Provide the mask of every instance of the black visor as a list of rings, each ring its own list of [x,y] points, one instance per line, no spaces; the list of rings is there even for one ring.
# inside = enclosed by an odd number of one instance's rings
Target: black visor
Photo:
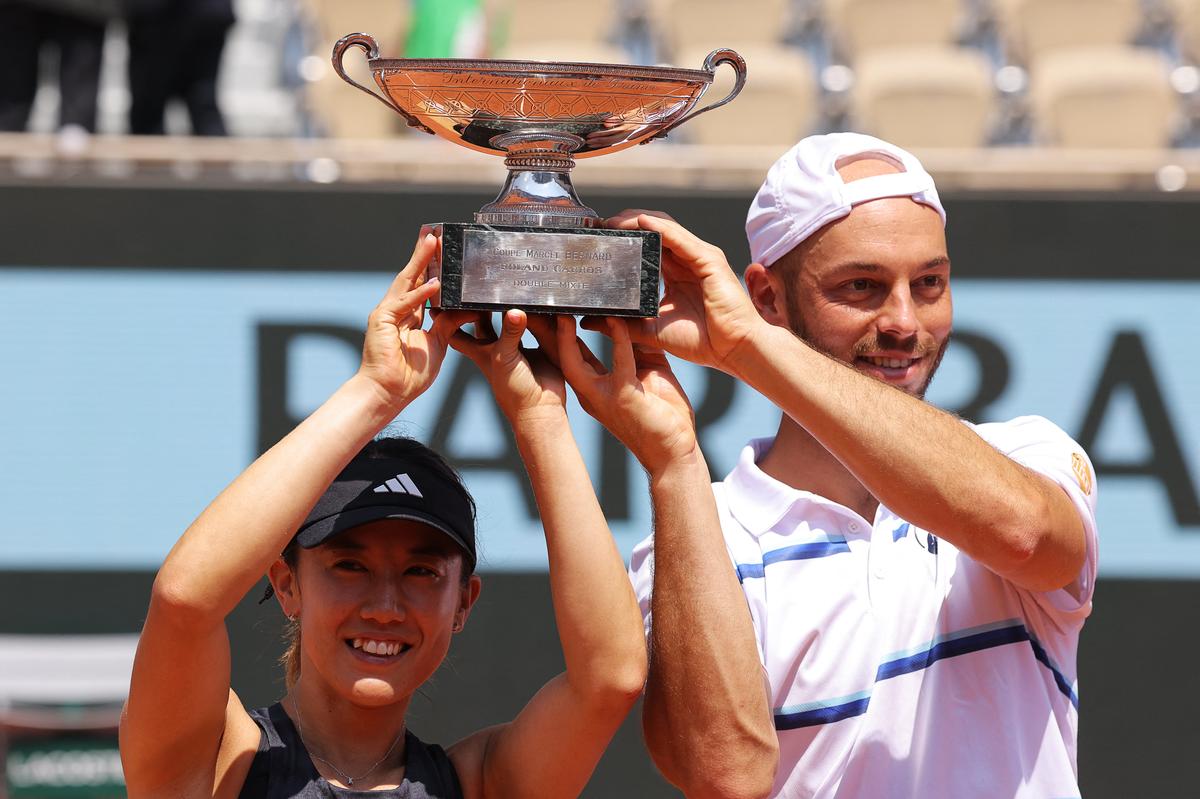
[[[304,548],[316,547],[335,535],[357,526],[384,519],[412,520],[434,527],[448,536],[464,550],[468,571],[473,571],[476,564],[474,521],[471,502],[465,490],[452,475],[402,458],[372,458],[360,456],[350,463],[323,494],[295,536],[295,541]]]

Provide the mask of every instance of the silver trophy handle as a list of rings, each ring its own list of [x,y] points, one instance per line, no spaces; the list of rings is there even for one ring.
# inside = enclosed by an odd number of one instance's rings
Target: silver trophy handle
[[[335,43],[332,53],[332,64],[336,74],[346,82],[384,104],[391,110],[400,113],[405,119],[408,125],[432,134],[431,130],[385,96],[381,95],[362,85],[349,76],[344,69],[343,61],[346,51],[353,46],[363,50],[369,60],[379,59],[379,51],[377,42],[370,34],[360,32],[344,36]]]
[[[711,74],[715,72],[717,67],[722,64],[730,64],[736,73],[735,85],[727,96],[717,102],[686,114],[653,136],[642,141],[642,145],[659,138],[665,137],[668,132],[699,115],[720,107],[730,102],[740,93],[746,82],[747,69],[745,60],[735,51],[731,49],[719,49],[711,52],[704,60],[703,69]]]

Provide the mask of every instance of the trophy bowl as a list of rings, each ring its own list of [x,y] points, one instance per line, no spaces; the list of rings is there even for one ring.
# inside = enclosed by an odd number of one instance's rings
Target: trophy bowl
[[[687,120],[730,102],[740,91],[746,79],[746,63],[734,50],[712,51],[701,69],[586,63],[496,60],[380,58],[376,41],[366,33],[354,33],[340,39],[333,49],[333,66],[340,77],[402,115],[410,126],[479,152],[504,156],[509,175],[499,195],[475,214],[475,223],[437,223],[425,226],[440,237],[441,247],[429,273],[443,279],[439,306],[488,309],[518,307],[537,312],[649,316],[657,314],[658,277],[661,243],[656,233],[600,229],[600,216],[580,201],[569,178],[576,159],[612,153],[659,138]],[[350,47],[364,50],[380,95],[347,76],[342,61]],[[737,81],[728,96],[703,108],[695,108],[722,63],[734,68]]]

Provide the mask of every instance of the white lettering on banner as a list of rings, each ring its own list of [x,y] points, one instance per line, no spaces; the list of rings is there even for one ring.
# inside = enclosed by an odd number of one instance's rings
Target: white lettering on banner
[[[0,271],[0,417],[7,422],[1,458],[0,568],[154,568],[193,517],[258,452],[310,411],[358,366],[363,320],[390,282],[384,274],[241,274],[38,269]],[[986,421],[1033,413],[1048,417],[1087,447],[1096,469],[1100,506],[1102,575],[1200,577],[1200,416],[1188,405],[1200,392],[1200,370],[1180,367],[1195,360],[1188,347],[1200,331],[1200,282],[1018,281],[959,278],[955,282],[957,336],[930,391],[930,401]],[[542,569],[546,554],[527,483],[508,430],[477,370],[452,353],[430,391],[407,409],[398,430],[439,446],[460,464],[479,505],[482,566],[486,569]],[[697,410],[703,444],[716,471],[729,469],[747,438],[772,434],[778,412],[753,391],[690,364],[676,365]],[[643,476],[630,457],[573,405],[570,413],[618,541],[626,554],[651,526]],[[72,483],[69,503],[55,480],[64,451],[89,481]],[[78,524],[77,508],[88,507],[87,529]],[[171,470],[155,469],[167,452],[173,457]]]
[[[15,751],[10,753],[6,762],[7,777],[12,788],[17,789],[89,787],[113,785],[122,787],[125,783],[119,752],[116,748],[108,749],[75,749],[65,748],[57,750],[38,750],[30,752]]]

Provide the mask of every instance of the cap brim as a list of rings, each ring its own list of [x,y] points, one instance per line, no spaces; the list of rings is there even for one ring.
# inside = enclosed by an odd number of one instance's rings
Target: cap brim
[[[469,548],[460,535],[452,530],[448,524],[432,515],[416,510],[389,505],[381,505],[352,508],[316,521],[303,528],[294,539],[306,550],[320,545],[335,535],[368,523],[381,520],[407,520],[419,522],[430,526],[442,532],[452,539],[463,551],[473,569],[475,564]]]

